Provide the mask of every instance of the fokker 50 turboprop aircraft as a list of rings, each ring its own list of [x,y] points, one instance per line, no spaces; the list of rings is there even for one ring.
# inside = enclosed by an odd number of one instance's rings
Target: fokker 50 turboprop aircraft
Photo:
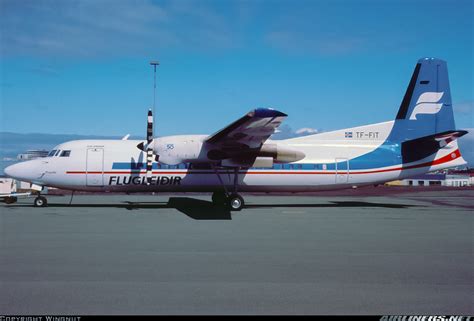
[[[33,183],[31,188],[41,191],[44,185],[65,189],[98,192],[212,192],[213,204],[225,206],[232,210],[240,210],[245,202],[238,192],[301,192],[336,189],[382,183],[428,172],[465,164],[455,140],[468,132],[455,129],[446,61],[432,58],[423,58],[418,61],[394,121],[374,124],[284,140],[273,140],[269,139],[287,115],[279,111],[271,109],[256,109],[212,135],[189,135],[153,137],[153,117],[150,110],[148,117],[147,141],[119,140],[82,140],[66,142],[55,147],[46,158],[28,161],[10,166],[4,170],[7,175],[16,179]],[[39,195],[35,200],[35,206],[46,206],[46,199]]]

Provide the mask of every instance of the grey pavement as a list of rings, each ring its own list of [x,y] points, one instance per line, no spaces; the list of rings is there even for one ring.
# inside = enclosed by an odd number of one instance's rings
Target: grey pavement
[[[50,206],[45,208],[32,208],[32,199],[24,199],[13,205],[0,204],[0,314],[442,314],[474,314],[473,198],[474,190],[460,191],[410,193],[397,195],[344,197],[306,196],[246,196],[247,206],[243,211],[230,213],[212,207],[207,196],[186,194],[174,195],[78,195],[69,207],[69,196],[48,198]]]

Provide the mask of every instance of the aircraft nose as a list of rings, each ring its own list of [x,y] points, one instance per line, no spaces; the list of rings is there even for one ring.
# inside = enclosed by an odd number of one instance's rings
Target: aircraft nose
[[[30,181],[38,177],[37,168],[35,161],[25,161],[27,162],[23,162],[11,165],[5,168],[4,171],[6,175],[17,180]]]
[[[5,172],[6,176],[13,178],[18,175],[18,170],[19,166],[18,165],[20,164],[14,164],[9,166],[4,169],[4,174]]]

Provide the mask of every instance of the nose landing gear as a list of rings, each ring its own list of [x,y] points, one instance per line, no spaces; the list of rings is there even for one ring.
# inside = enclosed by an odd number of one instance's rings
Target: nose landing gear
[[[47,199],[44,197],[40,195],[39,195],[35,198],[34,202],[34,206],[37,207],[46,207],[47,205]]]

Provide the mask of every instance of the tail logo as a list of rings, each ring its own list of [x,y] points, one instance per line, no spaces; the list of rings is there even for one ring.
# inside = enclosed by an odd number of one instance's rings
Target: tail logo
[[[418,100],[409,119],[412,120],[417,120],[416,116],[419,114],[434,114],[438,113],[441,109],[444,103],[439,103],[444,93],[445,92],[425,92],[419,96]]]

